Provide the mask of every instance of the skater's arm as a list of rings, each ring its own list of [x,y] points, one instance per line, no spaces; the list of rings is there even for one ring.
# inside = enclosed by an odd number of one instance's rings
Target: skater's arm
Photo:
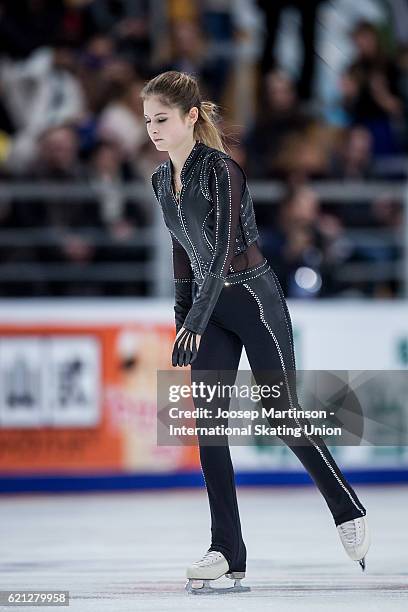
[[[215,230],[214,251],[209,270],[206,275],[198,296],[194,302],[184,322],[185,328],[201,335],[205,329],[225,282],[234,252],[235,239],[239,218],[241,198],[245,184],[245,179],[242,171],[236,162],[231,159],[220,159],[215,162],[210,175],[209,188],[214,207],[214,222]]]

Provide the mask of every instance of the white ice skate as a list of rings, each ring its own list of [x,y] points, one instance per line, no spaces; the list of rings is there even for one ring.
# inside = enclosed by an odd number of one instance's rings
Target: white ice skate
[[[189,579],[185,587],[188,593],[193,594],[210,594],[217,593],[246,592],[250,591],[250,587],[241,586],[240,580],[245,577],[245,572],[229,572],[229,565],[223,554],[217,551],[207,551],[199,561],[195,562],[188,567],[186,573],[187,578]],[[234,580],[234,585],[231,587],[211,587],[209,582],[224,576]],[[200,586],[194,586],[197,582]]]
[[[341,541],[347,553],[352,560],[358,561],[363,571],[365,570],[365,556],[371,543],[370,534],[366,517],[363,516],[358,518],[347,521],[337,526]]]

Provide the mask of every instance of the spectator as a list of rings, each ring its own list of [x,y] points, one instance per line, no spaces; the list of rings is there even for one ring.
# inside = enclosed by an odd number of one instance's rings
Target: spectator
[[[387,281],[377,281],[372,291],[372,296],[376,298],[386,297],[390,298],[394,297],[398,297],[398,263],[404,257],[403,247],[400,241],[402,236],[404,209],[403,203],[384,192],[372,202],[372,214],[374,221],[374,226],[384,231],[384,242],[376,247],[372,246],[368,253],[370,260],[378,262],[381,266],[382,262],[395,264],[395,277]]]
[[[111,36],[115,44],[118,54],[123,57],[127,57],[134,65],[136,69],[142,70],[151,54],[151,43],[149,33],[150,4],[148,0],[117,0],[113,2],[109,0],[98,0],[91,3],[89,12],[96,29],[100,34]]]
[[[216,101],[222,102],[223,96],[227,85],[229,84],[235,51],[235,38],[237,34],[236,25],[233,18],[233,4],[227,0],[206,0],[200,4],[203,31],[208,43],[211,54],[210,62],[211,66],[211,74],[209,97]]]
[[[27,175],[35,179],[68,180],[72,182],[74,180],[81,180],[85,177],[85,172],[79,160],[78,143],[78,139],[75,127],[69,124],[50,128],[43,132],[40,136],[37,147],[35,159],[28,171]]]
[[[274,226],[262,229],[262,248],[268,260],[274,263],[274,268],[281,282],[286,297],[294,297],[313,298],[332,295],[336,293],[337,288],[334,273],[334,266],[338,264],[342,254],[336,247],[342,237],[343,229],[341,223],[335,216],[321,213],[319,201],[315,192],[307,186],[292,188],[280,205],[277,219]]]
[[[275,178],[277,173],[276,160],[278,155],[288,138],[294,134],[302,134],[311,122],[311,118],[300,109],[295,87],[293,82],[287,74],[280,70],[275,70],[266,75],[264,82],[264,93],[261,101],[258,116],[254,124],[245,137],[245,144],[247,153],[246,166],[248,176],[252,178]]]
[[[330,165],[329,176],[333,179],[362,181],[376,179],[378,171],[373,162],[372,134],[365,128],[357,125],[343,133],[341,145],[332,157]],[[347,227],[354,228],[362,227],[366,228],[375,226],[375,220],[373,214],[372,201],[369,197],[364,201],[359,197],[355,202],[351,199],[345,204],[331,204],[331,210],[339,216]],[[387,174],[383,168],[381,176],[390,179],[396,176],[395,171],[389,170]]]
[[[46,264],[59,262],[81,267],[94,260],[97,252],[92,240],[92,231],[102,225],[99,208],[93,201],[85,200],[66,201],[55,195],[55,198],[24,200],[15,203],[17,227],[47,229],[47,235],[54,239],[50,244],[44,243],[36,249],[36,260]],[[78,138],[74,128],[68,125],[49,129],[40,137],[35,161],[26,176],[29,181],[49,180],[62,184],[85,180],[86,174],[78,156]],[[84,289],[89,292],[84,283],[78,285],[67,282],[64,291],[59,282],[53,281],[48,286],[48,293],[58,295],[65,291],[75,293]]]
[[[358,23],[351,35],[356,51],[356,58],[343,74],[341,83],[343,98],[343,105],[349,116],[350,123],[364,126],[371,132],[373,139],[373,152],[375,156],[394,154],[400,152],[400,145],[398,132],[395,128],[395,124],[401,123],[403,118],[403,105],[398,87],[399,77],[397,66],[394,60],[383,50],[379,34],[376,29],[371,23],[363,21]]]
[[[121,153],[124,159],[133,165],[134,173],[138,176],[137,165],[137,156],[140,148],[147,140],[147,134],[141,106],[139,93],[142,86],[140,81],[136,80],[123,86],[119,85],[110,103],[102,112],[99,119],[98,130],[98,136],[102,139],[114,141],[121,150]]]
[[[356,125],[350,129],[344,131],[339,150],[333,154],[331,161],[329,172],[331,178],[340,179],[362,180],[374,177],[373,156],[373,139],[371,133],[364,127]]]
[[[201,25],[198,21],[183,19],[178,19],[171,23],[168,49],[164,48],[165,58],[156,68],[155,72],[161,72],[169,70],[179,70],[196,76],[200,81],[203,93],[216,102],[220,103],[223,93],[223,86],[220,90],[215,88],[212,82],[212,70],[213,66],[208,54],[208,43]]]
[[[129,226],[129,232],[133,231],[131,225],[142,226],[146,223],[143,209],[126,202],[121,187],[123,181],[132,177],[131,169],[122,156],[120,148],[116,142],[100,141],[94,149],[90,162],[89,178],[91,182],[101,195],[101,217],[105,225],[115,232],[116,224],[118,224],[118,233],[122,235],[122,222],[126,222]]]
[[[286,8],[293,7],[299,11],[301,20],[301,39],[303,55],[302,64],[298,86],[298,94],[300,99],[309,99],[313,89],[313,83],[315,71],[315,38],[317,9],[323,0],[274,0],[271,2],[268,0],[258,0],[258,5],[265,14],[266,36],[264,41],[264,45],[261,62],[262,73],[264,74],[277,67],[277,63],[274,55],[276,36],[282,11]]]
[[[370,263],[373,271],[379,274],[377,280],[375,277],[348,284],[347,293],[353,290],[371,298],[392,298],[398,296],[399,286],[398,273],[399,269],[398,262],[403,258],[403,248],[401,244],[401,229],[403,225],[403,205],[401,201],[395,200],[390,194],[382,193],[368,205],[368,210],[365,221],[365,228],[369,228],[370,232],[365,234],[364,240],[356,240],[348,258],[349,263]],[[389,278],[381,279],[381,272],[385,269]]]
[[[98,262],[106,262],[125,261],[129,263],[140,263],[146,261],[146,249],[141,245],[135,245],[134,241],[138,234],[138,229],[146,227],[147,223],[143,208],[137,200],[133,199],[129,200],[124,197],[121,188],[121,182],[129,170],[123,162],[121,152],[117,144],[104,141],[97,144],[91,159],[91,183],[99,195],[99,206],[105,234],[105,241],[98,250]],[[135,278],[134,280],[118,279],[117,283],[104,283],[102,290],[104,295],[146,295],[147,288],[146,283]]]
[[[107,67],[113,65],[115,56],[115,50],[113,41],[110,37],[98,34],[92,37],[87,43],[79,54],[78,58],[77,73],[80,80],[81,86],[86,98],[88,109],[92,115],[98,114],[107,103],[107,91],[110,80],[106,77]],[[132,76],[134,72],[131,70]]]
[[[80,121],[85,111],[86,104],[80,84],[74,73],[75,67],[74,55],[71,48],[62,41],[52,49],[41,49],[32,54],[27,60],[4,65],[1,75],[3,87],[5,103],[17,129],[10,152],[9,166],[15,171],[23,171],[29,165],[35,153],[36,142],[39,135],[50,127],[59,125],[67,122]],[[29,99],[31,104],[26,104]]]

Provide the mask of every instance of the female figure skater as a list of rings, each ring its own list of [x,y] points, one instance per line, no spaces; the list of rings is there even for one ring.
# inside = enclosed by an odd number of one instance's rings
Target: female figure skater
[[[243,345],[257,384],[271,383],[270,373],[278,371],[285,383],[288,407],[299,410],[294,374],[296,370],[291,321],[283,293],[275,274],[258,246],[258,233],[252,201],[244,172],[224,149],[222,135],[216,124],[216,107],[212,102],[202,101],[196,79],[185,73],[167,71],[147,82],[141,93],[148,134],[158,150],[168,152],[170,158],[158,166],[152,176],[152,185],[172,240],[175,298],[176,336],[172,358],[173,366],[191,366],[191,379],[197,382],[208,380],[209,373],[222,371],[229,384],[234,384]],[[239,584],[246,572],[246,548],[242,537],[233,470],[227,436],[223,445],[210,445],[204,436],[198,436],[201,464],[208,495],[211,514],[211,545],[202,558],[188,567],[186,589],[193,593],[225,592],[210,586],[210,582],[224,575],[234,580],[234,586],[226,590],[236,592],[250,589]],[[281,437],[297,456],[314,481],[326,501],[346,552],[364,568],[364,558],[370,543],[364,507],[336,464],[322,438],[307,433],[296,416],[284,421],[300,428],[302,438]],[[211,419],[197,419],[196,425],[211,426]],[[200,580],[201,588],[193,587],[195,580]],[[263,407],[268,408],[268,399],[262,399]],[[222,409],[228,408],[228,399]]]

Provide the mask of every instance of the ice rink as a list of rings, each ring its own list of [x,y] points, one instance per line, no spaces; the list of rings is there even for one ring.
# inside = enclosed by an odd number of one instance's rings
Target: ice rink
[[[185,591],[185,566],[201,557],[209,545],[209,508],[205,489],[170,491],[17,496],[0,496],[1,590],[57,589],[70,591],[70,609],[81,611],[108,610],[113,612],[132,611],[214,610],[216,606],[223,610],[345,610],[372,611],[377,610],[404,611],[408,609],[408,539],[407,528],[408,486],[357,486],[355,490],[366,507],[372,536],[365,573],[347,557],[323,498],[315,487],[283,488],[239,488],[238,493],[243,533],[248,552],[247,574],[242,584],[252,587],[249,593],[201,596],[188,595]],[[56,610],[65,608],[53,606],[46,609]]]

